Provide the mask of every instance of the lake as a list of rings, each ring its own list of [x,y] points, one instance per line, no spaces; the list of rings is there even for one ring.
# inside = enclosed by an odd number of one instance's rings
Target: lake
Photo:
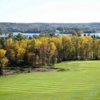
[[[28,37],[30,36],[33,37],[33,35],[39,35],[41,33],[21,33],[25,36],[29,36]],[[18,32],[13,32],[13,35],[18,35],[20,33]]]
[[[41,33],[20,33],[23,34],[25,36],[29,37],[29,36],[33,37],[33,35],[39,35]],[[9,35],[7,34],[4,34],[0,35],[0,37],[7,37]],[[13,32],[13,35],[17,35],[21,32]]]
[[[41,33],[21,33],[25,36],[29,36],[27,37],[35,35],[39,35]],[[84,35],[85,34],[86,36],[90,34],[91,36],[96,35],[94,36],[99,36],[100,38],[100,33],[84,33],[82,35],[83,37]],[[13,32],[14,35],[18,35],[19,32]],[[73,35],[71,34],[59,34],[60,36],[63,35]],[[55,33],[55,35],[58,35],[58,33]]]
[[[88,35],[94,36],[95,34],[96,37],[100,37],[100,33],[88,33],[83,33],[82,36],[84,36],[84,34],[87,36]]]
[[[41,33],[21,33],[25,36],[30,37],[30,36],[33,37],[33,35],[39,35]],[[99,36],[100,38],[100,33],[83,33],[82,34],[83,37],[84,35],[85,34],[86,36],[90,34],[91,36],[95,35],[96,37]],[[9,35],[7,34],[4,34],[0,35],[0,37],[7,37]],[[18,35],[20,33],[18,32],[13,32],[13,35]],[[73,35],[71,34],[59,34],[60,36],[63,35]],[[59,35],[57,33],[54,34]]]

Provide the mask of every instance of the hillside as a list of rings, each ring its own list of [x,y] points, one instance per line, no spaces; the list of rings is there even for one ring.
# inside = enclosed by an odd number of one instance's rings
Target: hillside
[[[66,33],[71,33],[72,30],[79,31],[81,30],[86,33],[96,32],[100,32],[100,23],[0,23],[0,30],[1,34],[3,32],[27,32],[32,33],[30,32],[35,33],[45,33],[56,32],[54,31],[58,30],[62,33],[68,34]]]

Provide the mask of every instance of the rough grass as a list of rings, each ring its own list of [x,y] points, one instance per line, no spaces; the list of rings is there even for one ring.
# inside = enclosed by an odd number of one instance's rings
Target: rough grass
[[[64,68],[68,71],[58,72],[38,72],[27,74],[29,73],[24,74],[20,74],[3,77],[0,78],[0,100],[100,100],[100,61],[73,61],[69,62],[65,62],[61,63],[55,65],[56,68]],[[68,69],[70,70],[67,70]]]

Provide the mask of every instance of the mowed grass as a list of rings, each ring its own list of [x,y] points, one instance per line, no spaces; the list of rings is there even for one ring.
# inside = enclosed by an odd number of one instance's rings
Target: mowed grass
[[[61,72],[38,72],[32,73],[20,74],[3,77],[0,78],[0,100],[100,100],[100,61],[73,61],[69,62],[65,62],[61,63],[55,65],[55,67],[69,69],[69,70]]]

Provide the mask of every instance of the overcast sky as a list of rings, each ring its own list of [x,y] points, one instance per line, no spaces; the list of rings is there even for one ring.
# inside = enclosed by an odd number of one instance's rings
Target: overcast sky
[[[75,23],[86,22],[100,22],[100,0],[0,0],[0,22],[23,22],[27,23],[40,22],[49,22],[67,23],[71,22],[72,23],[77,22]]]

